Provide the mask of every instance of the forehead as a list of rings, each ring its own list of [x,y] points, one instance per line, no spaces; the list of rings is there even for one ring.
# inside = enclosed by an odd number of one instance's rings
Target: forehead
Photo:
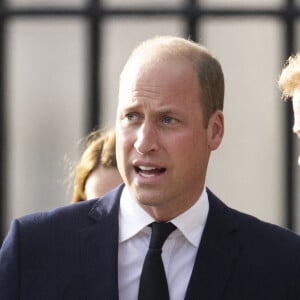
[[[150,61],[136,60],[127,66],[122,75],[120,83],[119,96],[119,100],[126,99],[126,96],[132,97],[132,94],[137,94],[140,92],[148,93],[146,95],[155,97],[158,93],[171,94],[171,95],[197,91],[198,94],[198,83],[196,74],[191,63],[189,62],[177,59],[167,59],[163,60]]]

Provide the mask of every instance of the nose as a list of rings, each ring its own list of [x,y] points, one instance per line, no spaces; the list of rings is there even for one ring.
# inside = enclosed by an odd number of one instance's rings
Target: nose
[[[134,144],[134,146],[136,150],[139,154],[146,154],[146,153],[154,151],[158,149],[158,135],[155,126],[149,122],[144,122],[140,127],[137,132],[136,140]]]

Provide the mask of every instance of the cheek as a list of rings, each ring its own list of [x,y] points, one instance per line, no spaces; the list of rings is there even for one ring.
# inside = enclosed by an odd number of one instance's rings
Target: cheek
[[[199,161],[203,155],[206,155],[208,149],[206,135],[200,134],[197,132],[196,134],[192,134],[182,135],[177,137],[170,140],[168,144],[168,149],[172,155],[177,157],[177,159],[184,160],[186,161],[186,164],[189,164],[190,162],[195,160]]]
[[[118,167],[121,171],[122,172],[125,167],[126,163],[128,165],[130,152],[132,151],[133,147],[134,140],[132,135],[122,129],[117,132],[116,139],[116,155],[117,159]]]
[[[132,133],[129,133],[123,130],[123,131],[120,132],[117,141],[117,150],[118,148],[120,152],[128,152],[134,143],[134,137]]]
[[[201,172],[204,166],[205,168],[206,164],[207,159],[208,161],[209,155],[209,149],[207,140],[207,136],[205,132],[196,132],[196,133],[189,136],[181,143],[181,147],[180,151],[182,156],[185,158],[186,164],[192,170],[197,172]]]
[[[192,152],[197,152],[202,151],[202,150],[207,148],[208,142],[208,134],[206,129],[201,128],[197,129],[191,130],[189,134],[188,135],[187,134],[183,143],[186,148],[187,148]]]

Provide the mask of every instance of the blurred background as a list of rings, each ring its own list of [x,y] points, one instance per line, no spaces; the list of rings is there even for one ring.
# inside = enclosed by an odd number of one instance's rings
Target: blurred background
[[[221,62],[225,76],[226,87],[225,106],[225,136],[222,146],[212,156],[206,184],[229,205],[264,220],[290,228],[300,233],[300,167],[296,164],[300,150],[300,142],[292,133],[293,116],[290,102],[282,102],[277,86],[280,72],[288,56],[300,49],[300,0],[288,0],[97,0],[0,0],[0,233],[4,236],[12,219],[28,213],[49,209],[70,203],[72,181],[68,180],[71,168],[80,155],[79,141],[91,130],[99,126],[108,128],[114,126],[119,74],[130,52],[141,41],[152,36],[168,34],[191,38],[204,44]]]

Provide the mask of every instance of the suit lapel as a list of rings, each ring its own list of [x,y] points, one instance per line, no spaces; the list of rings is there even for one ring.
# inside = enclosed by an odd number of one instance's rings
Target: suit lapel
[[[90,225],[80,231],[81,262],[83,293],[82,298],[90,300],[109,299],[114,300],[118,300],[118,220],[119,202],[122,186],[112,192],[97,201],[89,213],[89,217],[91,221]]]
[[[91,221],[90,225],[84,228],[80,232],[81,262],[83,293],[81,298],[88,300],[105,299],[118,300],[118,223],[119,201],[123,186],[121,186],[99,200],[95,204],[89,213],[89,217]],[[227,207],[208,190],[210,208],[207,220],[186,294],[185,299],[190,300],[201,299],[220,300],[226,285],[227,281],[232,270],[240,248],[236,238],[237,234],[238,224],[234,221],[231,210]]]
[[[210,208],[207,221],[200,244],[195,263],[185,298],[187,300],[202,299],[217,300],[221,299],[224,290],[231,271],[233,267],[240,248],[236,238],[238,224],[233,220],[231,210],[228,208],[208,190]]]

